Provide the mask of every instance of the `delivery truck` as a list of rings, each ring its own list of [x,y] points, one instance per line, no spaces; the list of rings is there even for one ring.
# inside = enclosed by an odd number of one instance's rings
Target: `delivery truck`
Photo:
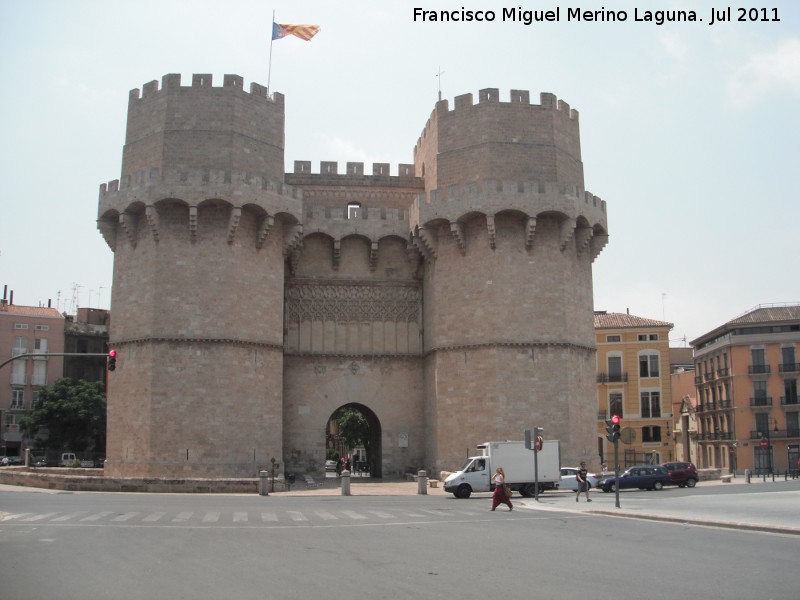
[[[556,440],[542,440],[542,449],[537,452],[536,463],[538,475],[535,471],[534,450],[525,447],[524,441],[507,441],[487,442],[477,445],[480,454],[468,458],[462,469],[445,478],[444,490],[459,498],[467,498],[474,492],[488,492],[494,489],[492,478],[497,467],[502,467],[505,473],[505,482],[515,491],[526,497],[535,496],[537,480],[540,491],[557,489],[560,478],[560,442]]]

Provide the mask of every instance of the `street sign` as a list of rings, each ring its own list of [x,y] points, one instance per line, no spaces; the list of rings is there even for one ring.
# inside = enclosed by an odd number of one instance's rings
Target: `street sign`
[[[767,449],[769,446],[769,442],[766,438],[762,438],[760,441],[760,448],[765,449]]]

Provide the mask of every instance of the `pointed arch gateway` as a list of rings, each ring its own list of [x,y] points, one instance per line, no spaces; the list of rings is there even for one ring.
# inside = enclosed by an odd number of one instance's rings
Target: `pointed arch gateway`
[[[340,453],[351,454],[355,451],[359,450],[359,455],[364,454],[358,465],[353,464],[353,472],[356,473],[356,467],[361,467],[363,462],[371,478],[382,478],[382,430],[380,422],[376,414],[369,408],[362,404],[353,402],[342,405],[332,412],[328,420],[326,428],[326,444],[329,449],[333,448]],[[354,412],[360,414],[364,421],[366,430],[362,444],[358,447],[349,447],[337,424],[340,417],[346,412]]]

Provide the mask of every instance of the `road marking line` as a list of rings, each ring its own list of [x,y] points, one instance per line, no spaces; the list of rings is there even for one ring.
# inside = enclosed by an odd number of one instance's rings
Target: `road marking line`
[[[218,512],[209,512],[203,517],[202,522],[207,523],[214,523],[218,522],[220,517],[220,513]]]
[[[74,518],[84,514],[89,511],[79,511],[72,513],[66,514],[56,518],[52,519],[52,522],[63,522]]]
[[[186,511],[188,512],[183,512],[179,513],[176,517],[172,519],[172,522],[185,522],[189,520],[192,516],[195,513],[191,512]]]
[[[164,517],[167,513],[165,512],[156,512],[149,515],[143,519],[143,522],[155,522],[159,520]]]
[[[44,513],[21,519],[21,521],[26,522],[33,522],[43,520],[51,517],[57,514],[57,512],[53,512],[49,513]]]
[[[110,520],[113,522],[124,522],[129,520],[140,514],[140,512],[129,512],[120,515]]]
[[[366,519],[367,517],[361,514],[354,511],[343,510],[342,513],[350,518],[355,520],[359,520]]]
[[[248,516],[246,512],[237,511],[233,513],[233,522],[247,522],[248,520]]]
[[[97,521],[115,513],[107,511],[101,511],[103,512],[96,513],[92,515],[80,519],[81,522],[90,522]]]

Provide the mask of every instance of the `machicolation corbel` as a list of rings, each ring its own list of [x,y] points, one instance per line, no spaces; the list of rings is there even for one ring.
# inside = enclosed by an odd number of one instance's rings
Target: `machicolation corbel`
[[[150,229],[152,235],[155,242],[159,242],[159,225],[158,212],[156,208],[152,205],[148,205],[145,209],[145,213]]]

